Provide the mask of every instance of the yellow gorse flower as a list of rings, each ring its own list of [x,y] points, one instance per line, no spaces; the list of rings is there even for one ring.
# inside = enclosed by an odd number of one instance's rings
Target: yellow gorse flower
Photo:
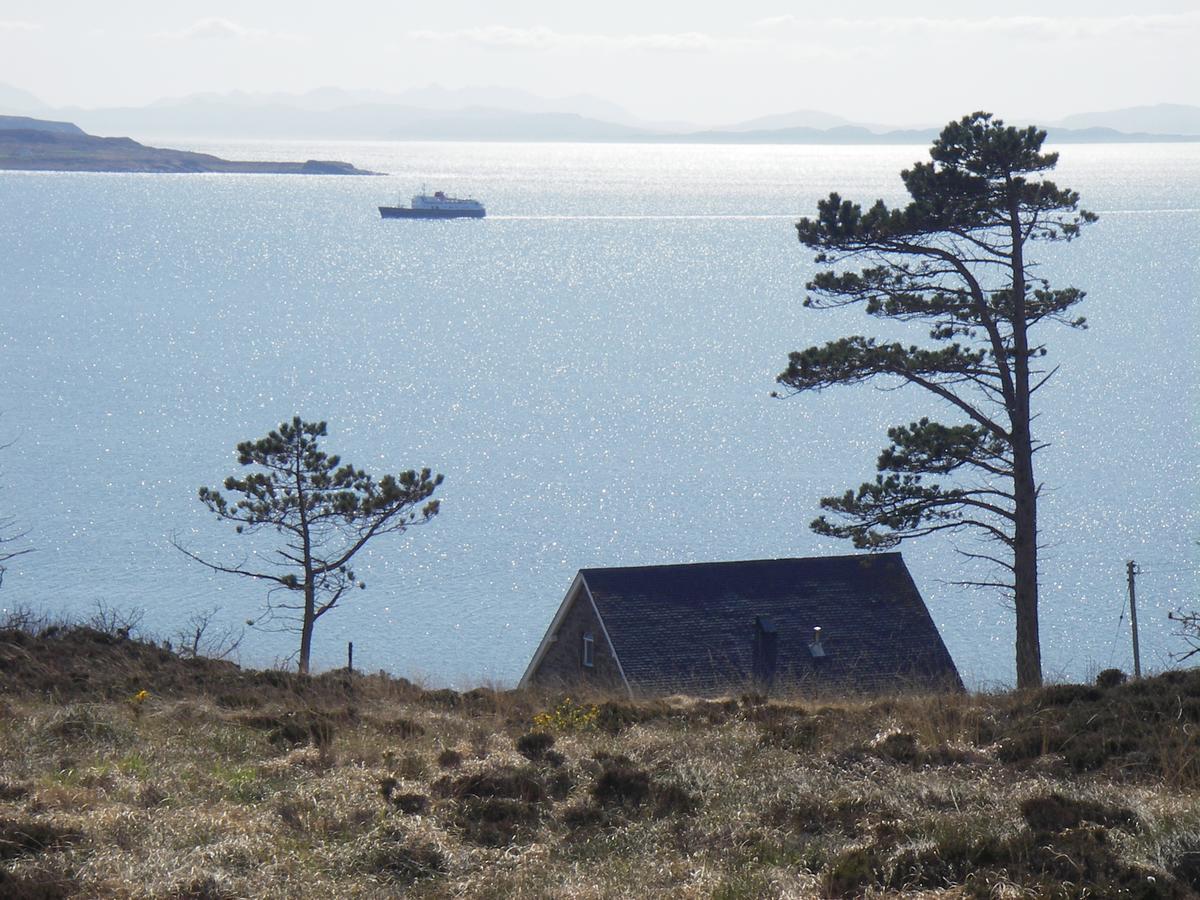
[[[131,701],[135,704],[139,705],[145,702],[150,696],[149,690],[143,689],[132,695]]]
[[[541,730],[565,732],[572,731],[587,731],[595,729],[600,710],[595,705],[574,703],[570,697],[564,697],[562,701],[555,709],[535,715],[533,719],[534,727]]]

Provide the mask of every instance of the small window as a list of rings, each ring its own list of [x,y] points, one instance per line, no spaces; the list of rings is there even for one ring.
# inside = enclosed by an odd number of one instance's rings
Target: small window
[[[582,662],[585,667],[594,667],[594,638],[592,632],[587,632],[583,634],[582,643]]]

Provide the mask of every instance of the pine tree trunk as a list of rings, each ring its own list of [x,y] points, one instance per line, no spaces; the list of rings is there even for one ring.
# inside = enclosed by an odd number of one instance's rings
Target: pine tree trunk
[[[1013,343],[1013,405],[1010,410],[1013,457],[1014,543],[1013,552],[1016,629],[1017,690],[1036,688],[1042,685],[1038,612],[1037,523],[1037,487],[1033,472],[1032,419],[1030,381],[1030,356],[1026,299],[1027,286],[1023,258],[1023,243],[1018,196],[1010,181],[1010,219],[1012,282],[1011,290]]]
[[[304,446],[301,429],[297,427],[293,456],[296,503],[298,512],[302,545],[302,561],[304,573],[304,606],[302,618],[301,643],[298,670],[301,675],[308,675],[310,666],[312,636],[315,624],[315,585],[312,556],[312,544],[308,518],[308,500],[306,494],[303,463]],[[298,416],[296,421],[299,426]]]
[[[1014,540],[1014,581],[1015,589],[1017,686],[1019,690],[1041,687],[1042,681],[1038,611],[1036,489],[1032,469],[1031,450],[1026,436],[1023,447],[1016,448],[1016,471],[1014,481],[1015,515]]]
[[[313,630],[315,623],[315,594],[314,585],[310,576],[306,581],[304,587],[305,596],[301,635],[301,642],[298,669],[300,674],[305,675],[309,674]]]

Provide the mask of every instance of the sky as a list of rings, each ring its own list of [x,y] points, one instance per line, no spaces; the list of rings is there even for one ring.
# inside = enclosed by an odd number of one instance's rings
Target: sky
[[[972,2],[869,0],[832,4],[707,0],[609,0],[603,4],[556,0],[442,0],[438,3],[376,0],[311,3],[304,0],[54,0],[0,0],[0,82],[26,90],[55,106],[141,105],[165,97],[216,91],[301,92],[324,86],[395,91],[427,85],[513,87],[552,97],[583,93],[614,101],[645,120],[683,120],[712,125],[798,109],[824,110],[861,122],[901,125],[934,125],[975,109],[987,109],[1003,116],[1048,121],[1067,114],[1165,102],[1200,103],[1200,10],[1194,0],[1145,0],[1137,4],[1091,0]]]

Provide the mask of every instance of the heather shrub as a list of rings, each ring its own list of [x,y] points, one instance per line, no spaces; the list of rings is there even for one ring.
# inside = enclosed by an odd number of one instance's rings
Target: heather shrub
[[[360,850],[358,869],[399,885],[410,885],[420,880],[444,874],[447,870],[447,860],[441,850],[426,841],[410,838],[406,833],[389,828],[384,828],[372,836]]]
[[[534,761],[544,759],[547,753],[555,745],[555,738],[550,733],[534,731],[523,735],[516,740],[515,747],[519,753],[529,759]]]

